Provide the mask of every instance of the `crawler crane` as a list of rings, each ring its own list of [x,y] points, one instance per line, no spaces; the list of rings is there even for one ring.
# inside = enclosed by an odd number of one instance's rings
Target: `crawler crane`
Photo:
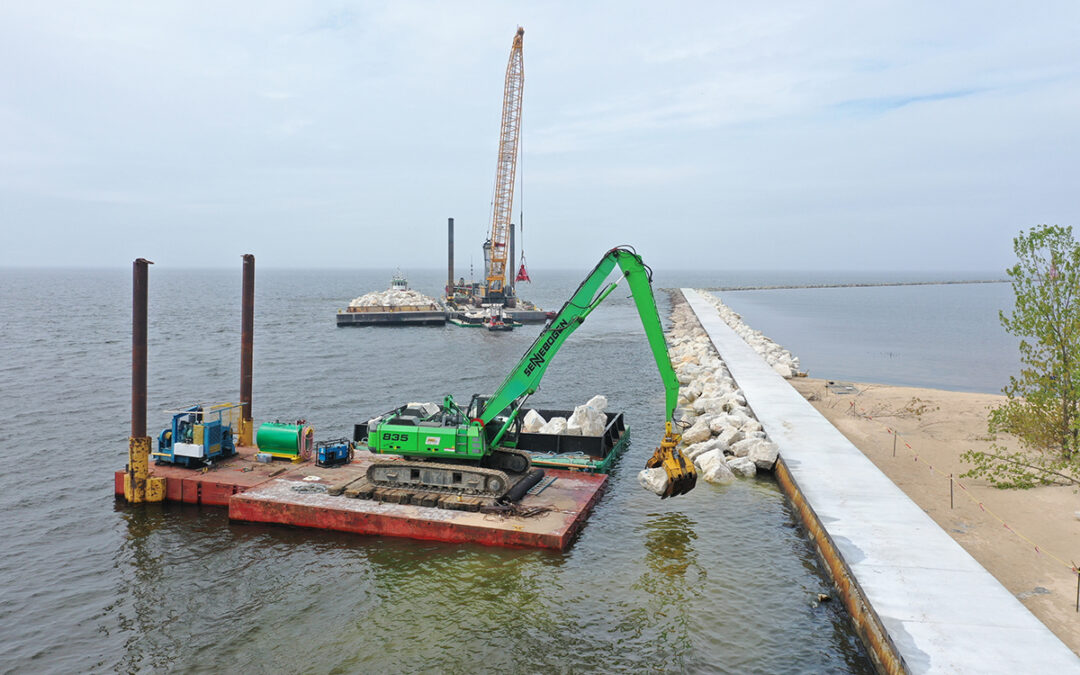
[[[492,212],[492,221],[490,239],[485,245],[486,278],[483,291],[483,302],[504,304],[512,299],[506,286],[509,251],[509,236],[513,205],[521,121],[524,76],[522,48],[524,29],[519,26],[514,38],[506,71]]]

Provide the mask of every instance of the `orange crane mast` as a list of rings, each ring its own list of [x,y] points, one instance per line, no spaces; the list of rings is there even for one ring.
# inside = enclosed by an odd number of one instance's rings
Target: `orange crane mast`
[[[504,296],[505,290],[509,232],[512,212],[520,130],[524,76],[522,50],[524,28],[518,27],[514,38],[506,71],[492,218],[490,265],[486,282],[486,294],[489,298]]]

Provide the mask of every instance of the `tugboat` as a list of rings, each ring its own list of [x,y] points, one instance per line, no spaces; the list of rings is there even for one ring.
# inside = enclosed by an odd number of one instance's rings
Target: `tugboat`
[[[484,325],[488,331],[511,331],[514,327],[514,322],[505,320],[502,311],[493,309],[490,314]]]
[[[403,293],[409,291],[408,281],[402,273],[400,269],[397,269],[391,279],[390,290],[393,291],[395,290]]]

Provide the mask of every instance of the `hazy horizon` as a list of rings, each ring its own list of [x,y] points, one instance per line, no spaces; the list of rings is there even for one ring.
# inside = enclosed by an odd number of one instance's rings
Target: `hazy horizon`
[[[907,274],[926,276],[936,274],[982,274],[991,275],[984,280],[1007,280],[1005,267],[999,270],[971,268],[941,269],[863,268],[831,269],[793,268],[744,268],[726,267],[722,268],[649,265],[655,270],[665,270],[678,267],[681,272],[706,274],[716,272],[725,272],[798,275],[803,274],[823,275],[828,274],[880,274],[884,275]],[[345,266],[299,267],[264,265],[256,260],[257,270],[306,272],[315,271],[359,271],[392,273],[399,269],[404,273],[432,273],[445,274],[446,267],[365,266]],[[131,271],[130,263],[126,265],[2,265],[0,270],[13,271],[80,271]],[[242,271],[239,261],[235,266],[216,265],[212,266],[167,266],[155,263],[151,268],[152,272],[165,271]],[[589,266],[561,267],[536,267],[529,265],[529,272],[533,276],[547,272],[586,272]],[[455,276],[469,276],[458,271]]]

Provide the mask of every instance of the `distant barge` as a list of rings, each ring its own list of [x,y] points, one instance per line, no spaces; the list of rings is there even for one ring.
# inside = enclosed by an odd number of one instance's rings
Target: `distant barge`
[[[464,313],[413,306],[364,308],[348,308],[337,312],[337,326],[408,325],[443,325],[449,321],[462,319]],[[507,318],[518,324],[535,324],[547,322],[548,312],[537,310],[517,310],[509,309],[505,311]]]
[[[464,313],[414,306],[401,306],[403,307],[349,308],[338,311],[336,321],[338,326],[407,325],[443,325],[449,321],[462,320]],[[547,312],[539,310],[517,310],[509,309],[505,311],[506,317],[517,324],[536,324],[546,322],[549,317]]]
[[[408,325],[443,325],[448,322],[467,326],[470,322],[466,314],[477,311],[470,307],[462,311],[455,305],[445,306],[410,289],[404,276],[398,272],[393,275],[389,290],[381,293],[371,293],[356,299],[347,307],[338,311],[336,317],[337,326]],[[526,302],[527,308],[506,308],[501,310],[505,320],[514,324],[543,323],[554,314],[537,309]]]
[[[402,325],[444,325],[447,320],[447,312],[439,308],[427,308],[412,306],[400,307],[358,308],[351,307],[344,310],[339,310],[337,314],[337,326]]]
[[[352,301],[347,308],[337,311],[337,326],[358,325],[443,325],[446,321],[446,312],[444,307],[430,298],[410,289],[404,276],[398,271],[392,276],[390,287],[387,291],[370,293]]]

